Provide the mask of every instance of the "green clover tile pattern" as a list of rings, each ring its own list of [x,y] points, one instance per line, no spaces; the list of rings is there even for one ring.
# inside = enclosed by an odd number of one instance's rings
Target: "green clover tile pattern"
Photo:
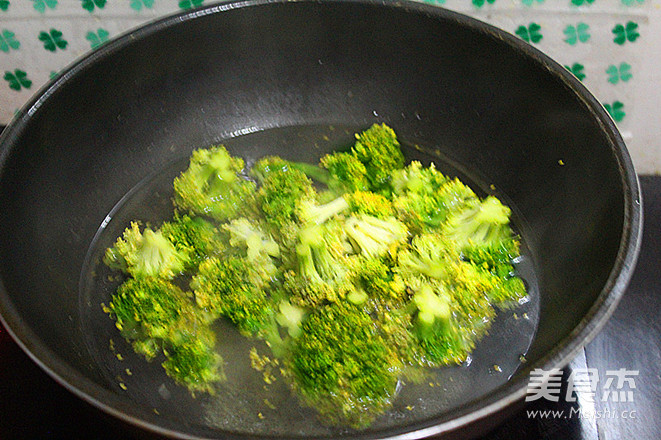
[[[191,9],[194,8],[201,6],[204,2],[204,0],[180,0],[178,4],[180,9],[185,10]]]
[[[640,65],[642,61],[641,50],[652,38],[645,38],[648,27],[646,12],[653,7],[652,0],[407,0],[418,1],[468,14],[507,30],[527,42],[546,52],[586,85],[602,101],[618,123],[627,123],[636,113],[636,100],[632,93],[639,80]],[[9,122],[15,110],[28,100],[32,93],[48,81],[58,77],[71,62],[86,52],[99,49],[111,38],[148,21],[170,14],[189,10],[214,3],[221,0],[0,0],[0,75],[4,75],[0,85],[0,125]]]
[[[68,42],[64,39],[61,31],[54,29],[50,29],[50,31],[41,31],[38,36],[38,39],[43,42],[43,46],[47,51],[54,52],[59,49],[64,50],[68,46]]]
[[[4,76],[4,80],[8,82],[9,88],[16,91],[19,91],[23,89],[30,89],[32,82],[27,76],[27,74],[24,70],[16,69],[12,72],[10,71],[6,71]]]
[[[596,1],[594,0],[571,0],[571,3],[576,6],[581,6],[593,4]]]
[[[496,0],[472,0],[472,4],[477,8],[481,8],[486,4],[494,4]]]
[[[58,4],[58,0],[32,0],[33,4],[33,8],[40,13],[45,13],[47,9],[54,9],[56,8]]]
[[[543,39],[543,35],[541,33],[541,26],[535,22],[531,22],[528,26],[521,25],[515,30],[515,34],[527,42],[538,43]]]
[[[615,85],[621,82],[627,82],[634,76],[631,72],[632,66],[626,62],[622,62],[618,66],[613,64],[609,66],[606,70],[608,77],[608,82]]]
[[[619,45],[624,45],[627,41],[632,43],[636,41],[640,35],[638,31],[639,24],[632,21],[628,21],[625,25],[621,24],[617,24],[612,30],[612,32],[615,36],[613,41]]]
[[[529,7],[534,5],[536,3],[540,4],[544,3],[544,0],[521,0],[522,4]]]
[[[586,74],[584,72],[584,65],[583,65],[579,63],[573,63],[571,66],[567,65],[563,66],[568,70],[581,81],[582,81],[586,78]]]
[[[0,51],[7,53],[13,50],[18,50],[20,47],[20,42],[16,39],[15,35],[11,30],[3,29],[0,33]]]
[[[148,9],[152,9],[154,5],[154,0],[130,0],[130,8],[136,11],[141,11],[143,8]]]
[[[614,101],[612,104],[608,103],[603,104],[608,113],[609,113],[615,122],[621,122],[625,118],[626,114],[624,110],[625,104],[619,101]]]
[[[38,39],[43,42],[44,49],[51,52],[55,52],[58,49],[64,50],[68,46],[68,42],[64,39],[61,31],[54,29],[50,29],[50,31],[43,31],[38,34]]]
[[[87,33],[85,38],[90,42],[90,46],[93,50],[100,46],[107,41],[110,35],[108,31],[100,27],[97,31],[90,31]]]
[[[566,43],[573,46],[580,42],[580,43],[584,43],[588,42],[591,36],[590,33],[590,26],[583,22],[578,22],[575,26],[572,24],[568,25],[564,28],[563,32],[566,38],[564,40]]]
[[[81,0],[81,4],[82,8],[90,12],[94,12],[96,8],[100,9],[102,9],[105,7],[107,0]]]

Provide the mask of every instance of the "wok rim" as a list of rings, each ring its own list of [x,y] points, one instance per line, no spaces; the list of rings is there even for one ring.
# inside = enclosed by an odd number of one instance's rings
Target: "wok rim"
[[[196,9],[180,12],[147,23],[126,32],[72,63],[56,78],[38,90],[16,115],[0,136],[0,183],[5,163],[14,143],[34,115],[57,90],[101,59],[106,58],[134,42],[160,32],[179,23],[240,8],[248,8],[280,3],[320,3],[333,4],[346,3],[386,7],[399,10],[405,13],[422,13],[439,20],[450,21],[490,38],[501,40],[512,50],[532,60],[558,79],[573,93],[596,121],[610,142],[611,153],[617,161],[624,198],[623,225],[619,249],[607,281],[587,313],[573,330],[550,351],[532,366],[547,370],[564,367],[601,330],[616,308],[630,280],[638,257],[642,235],[642,200],[639,181],[625,144],[613,120],[601,104],[582,83],[561,65],[531,45],[505,31],[472,17],[437,6],[412,1],[394,2],[383,0],[230,0]],[[43,344],[35,333],[21,322],[21,317],[11,302],[0,278],[0,320],[12,338],[39,367],[58,383],[84,401],[126,423],[157,434],[177,438],[202,438],[184,433],[177,429],[180,423],[158,417],[138,405],[128,404],[75,370]],[[380,429],[369,433],[357,433],[353,438],[370,439],[416,439],[450,432],[473,424],[503,410],[524,398],[527,384],[523,376],[514,379],[478,400],[431,418],[401,426]],[[217,430],[225,438],[259,438],[251,434]],[[265,439],[304,438],[278,435],[262,436]]]

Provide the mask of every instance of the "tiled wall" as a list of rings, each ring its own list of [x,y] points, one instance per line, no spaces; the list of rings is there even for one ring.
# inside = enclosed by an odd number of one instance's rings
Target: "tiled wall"
[[[607,108],[618,125],[628,145],[639,173],[661,173],[661,120],[658,116],[661,97],[661,0],[418,0],[468,14],[511,32],[548,54],[572,71],[597,97]],[[0,0],[0,95],[0,123],[6,124],[17,110],[31,95],[75,59],[103,44],[107,40],[139,25],[164,15],[212,3],[207,0]]]

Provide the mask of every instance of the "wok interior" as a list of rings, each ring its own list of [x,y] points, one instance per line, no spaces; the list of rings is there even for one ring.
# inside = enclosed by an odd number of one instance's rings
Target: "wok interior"
[[[624,226],[624,188],[615,146],[596,118],[559,76],[487,32],[469,26],[455,15],[422,7],[347,3],[278,2],[204,13],[194,19],[169,21],[99,50],[95,62],[88,59],[60,80],[29,118],[24,117],[6,138],[8,151],[0,174],[0,276],[6,292],[2,304],[6,322],[37,359],[72,387],[117,411],[172,429],[194,432],[197,428],[158,416],[126,397],[102,371],[88,347],[82,319],[79,282],[86,254],[100,223],[123,196],[146,177],[188,156],[191,150],[249,133],[281,127],[312,126],[366,127],[375,122],[387,122],[407,144],[425,146],[426,154],[412,148],[406,151],[410,158],[436,156],[457,165],[479,184],[491,185],[514,207],[539,285],[540,313],[537,333],[527,356],[528,369],[569,336],[597,300],[614,266]],[[273,144],[242,145],[237,154],[257,158],[267,151],[315,162],[322,152],[319,146],[278,141]]]

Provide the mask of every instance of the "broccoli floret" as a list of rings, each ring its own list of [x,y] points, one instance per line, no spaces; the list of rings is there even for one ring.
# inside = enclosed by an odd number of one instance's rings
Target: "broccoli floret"
[[[233,322],[241,332],[247,335],[256,335],[268,322],[271,315],[271,306],[264,290],[268,280],[264,278],[262,272],[244,258],[234,257],[220,258],[212,257],[201,263],[197,274],[193,277],[191,284],[197,305],[208,312],[213,316],[226,318]]]
[[[411,325],[410,330],[413,338],[408,345],[402,345],[401,356],[415,364],[435,367],[443,365],[459,363],[465,360],[479,334],[483,334],[488,327],[488,323],[476,322],[467,312],[466,307],[471,305],[470,301],[477,303],[482,299],[482,305],[489,307],[485,294],[474,298],[475,292],[464,289],[460,286],[451,285],[443,281],[424,277],[409,277],[405,281],[413,293],[410,305],[402,310],[409,313]],[[488,308],[487,313],[492,317],[492,309]],[[459,303],[458,296],[464,301]]]
[[[255,162],[250,169],[249,174],[256,179],[260,183],[265,181],[271,173],[284,172],[290,170],[289,162],[278,156],[265,156]]]
[[[367,191],[357,191],[355,192],[344,195],[349,205],[349,211],[354,214],[364,214],[383,219],[394,216],[392,202],[382,195]]]
[[[278,306],[278,311],[275,317],[277,323],[286,329],[288,334],[293,338],[300,336],[301,330],[301,324],[306,313],[303,308],[293,305],[288,301],[281,301]]]
[[[371,316],[361,308],[348,302],[341,302],[325,305],[311,312],[303,322],[301,332],[295,343],[291,365],[295,385],[305,403],[318,409],[323,418],[334,423],[347,423],[356,428],[367,426],[377,416],[391,406],[397,388],[398,376],[401,366],[393,349],[381,335]]]
[[[226,239],[215,225],[201,217],[193,216],[186,214],[175,213],[174,220],[163,223],[160,229],[162,235],[170,241],[179,252],[189,256],[188,263],[188,268],[196,267],[202,260],[210,256],[220,254],[225,251],[226,245]]]
[[[267,178],[270,173],[283,171],[285,172],[294,170],[303,174],[314,181],[328,185],[331,179],[329,172],[319,166],[303,162],[299,162],[286,160],[278,156],[266,156],[257,161],[252,167],[249,173],[261,183]]]
[[[392,129],[384,124],[375,124],[365,131],[356,135],[356,142],[352,150],[353,155],[364,164],[366,171],[366,176],[369,183],[369,189],[376,192],[383,192],[388,193],[390,190],[389,186],[393,171],[404,167],[404,157],[395,133]]]
[[[296,214],[299,223],[305,225],[321,224],[341,213],[350,207],[344,197],[339,197],[323,205],[318,205],[312,200],[303,200],[297,205]]]
[[[300,274],[308,280],[315,283],[322,282],[334,283],[344,278],[348,270],[348,268],[341,253],[342,245],[335,242],[343,240],[342,236],[330,233],[332,229],[324,225],[312,225],[301,230],[299,236],[299,242],[296,247],[296,252],[298,257]]]
[[[214,391],[213,384],[224,379],[224,375],[222,371],[222,357],[214,351],[215,336],[212,330],[206,327],[177,340],[164,349],[165,360],[162,364],[167,374],[179,384],[185,386],[192,392],[207,392],[211,393]]]
[[[320,161],[320,165],[328,171],[330,178],[325,182],[331,191],[336,195],[340,195],[346,192],[365,191],[369,189],[370,184],[367,178],[367,171],[364,164],[354,154],[347,152],[339,152],[326,155]]]
[[[394,273],[391,267],[381,258],[376,258],[359,258],[353,263],[352,280],[358,289],[351,299],[354,303],[361,304],[369,298],[377,299],[396,306],[403,302],[406,291],[406,287],[399,274]],[[360,292],[364,293],[362,296]]]
[[[314,202],[316,196],[316,192],[312,185],[312,181],[302,172],[296,169],[291,169],[286,166],[283,168],[272,170],[266,174],[257,193],[257,201],[264,215],[265,220],[276,228],[281,227],[287,223],[294,220],[297,206],[304,201]]]
[[[445,218],[448,209],[445,204],[441,193],[441,189],[448,179],[435,168],[433,163],[428,167],[423,167],[420,162],[413,161],[404,169],[396,170],[392,173],[393,205],[398,217],[405,222],[412,232],[419,233],[438,226]]]
[[[384,124],[375,124],[368,129],[361,133],[356,134],[356,141],[350,152],[337,152],[326,155],[320,161],[320,166],[329,171],[330,179],[326,182],[332,193],[339,195],[347,192],[364,191],[372,191],[380,193],[389,194],[391,189],[389,185],[393,171],[404,167],[404,158],[397,138],[393,130]]]
[[[381,257],[393,250],[407,239],[408,235],[408,231],[404,224],[393,218],[380,219],[369,215],[358,215],[347,218],[344,224],[347,234],[355,245],[356,252],[367,257]]]
[[[245,218],[240,218],[223,225],[223,229],[228,232],[230,237],[229,242],[230,246],[236,249],[240,249],[242,254],[264,278],[270,278],[275,276],[278,270],[273,258],[280,257],[280,247],[271,236],[262,231],[257,223],[251,222]]]
[[[155,231],[147,227],[141,232],[138,222],[131,222],[131,226],[127,228],[117,240],[113,247],[107,249],[103,259],[104,263],[112,269],[119,269],[135,277],[160,277],[170,279],[174,277],[190,263],[191,254],[187,251],[179,250],[165,237],[161,231]]]
[[[448,218],[442,229],[442,233],[450,239],[455,241],[460,248],[471,244],[493,244],[502,241],[511,237],[511,231],[509,224],[510,209],[504,205],[495,197],[489,196],[480,203],[475,204],[462,210],[454,211]]]
[[[193,311],[191,300],[182,290],[169,281],[158,278],[130,278],[120,285],[106,310],[116,320],[116,326],[125,338],[144,344],[144,350],[135,350],[152,359],[160,350],[163,340],[171,339],[173,326],[183,317],[191,315]]]
[[[210,391],[213,383],[222,378],[221,366],[223,360],[215,351],[215,339],[208,317],[200,314],[195,309],[191,296],[169,281],[158,278],[130,278],[119,287],[106,310],[116,321],[116,325],[124,337],[131,342],[135,351],[149,359],[154,359],[160,352],[167,358],[163,364],[167,374],[177,382],[188,387],[192,391]]]
[[[471,243],[463,247],[461,253],[464,260],[469,261],[481,268],[501,278],[505,278],[511,276],[513,271],[512,261],[520,255],[520,245],[517,239],[513,235],[499,242],[483,244],[479,243]]]
[[[526,292],[525,286],[522,280],[514,275],[513,259],[519,256],[519,241],[514,237],[510,237],[498,243],[478,244],[472,243],[466,246],[462,250],[462,256],[466,261],[470,262],[480,269],[487,272],[499,280],[488,294],[491,301],[498,305],[503,306],[518,300],[525,296]]]
[[[393,205],[398,217],[405,223],[414,234],[437,231],[440,224],[444,222],[449,212],[472,202],[477,203],[479,199],[471,189],[455,179],[450,180],[436,169],[433,163],[428,167],[423,167],[420,162],[414,161],[404,169],[393,172],[392,186],[393,190]]]
[[[474,205],[480,201],[473,190],[458,179],[454,178],[446,181],[443,185],[440,186],[438,195],[444,205],[448,211],[458,211],[470,206]]]
[[[398,271],[405,276],[409,275],[414,276],[423,275],[431,278],[440,279],[446,279],[449,275],[448,270],[448,266],[454,262],[459,260],[459,255],[453,243],[438,234],[429,233],[414,237],[409,247],[403,250],[398,253]]]
[[[422,335],[437,327],[448,329],[450,325],[451,312],[449,295],[443,289],[439,289],[435,292],[433,287],[429,284],[425,283],[414,293],[412,300],[417,309],[417,320],[418,330]]]
[[[207,149],[197,149],[192,154],[188,169],[181,173],[174,181],[174,201],[177,207],[185,211],[191,211],[200,215],[206,215],[221,221],[241,216],[252,209],[255,190],[255,183],[243,178],[240,174],[244,166],[244,161],[240,158],[231,156],[223,146],[218,146]]]

